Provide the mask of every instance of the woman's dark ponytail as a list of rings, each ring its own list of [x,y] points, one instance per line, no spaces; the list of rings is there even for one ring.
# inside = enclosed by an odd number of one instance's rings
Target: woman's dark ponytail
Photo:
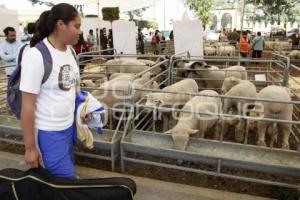
[[[50,9],[49,11],[45,11],[41,14],[39,18],[36,22],[35,28],[35,32],[30,42],[30,46],[33,47],[39,42],[49,35],[51,33],[49,29],[48,31],[47,24],[48,18],[50,13]]]
[[[78,14],[78,12],[72,5],[64,3],[63,3],[55,5],[51,10],[47,11],[44,11],[40,16],[36,23],[35,28],[35,32],[30,42],[30,46],[33,47],[39,42],[43,40],[44,38],[49,36],[55,30],[56,24],[58,20],[62,20],[65,24],[68,24],[68,22],[74,20],[75,18]]]

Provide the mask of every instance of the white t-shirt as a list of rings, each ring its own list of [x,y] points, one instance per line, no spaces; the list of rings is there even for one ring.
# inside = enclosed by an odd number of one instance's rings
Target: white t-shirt
[[[22,63],[20,90],[26,92],[34,94],[38,94],[35,116],[35,128],[38,129],[48,131],[60,131],[69,128],[72,124],[74,119],[74,115],[76,91],[76,84],[79,80],[79,69],[69,46],[65,52],[55,49],[45,37],[44,42],[49,50],[53,61],[53,66],[51,74],[45,83],[41,84],[44,74],[44,65],[42,56],[38,49],[34,48],[30,48],[23,56]]]

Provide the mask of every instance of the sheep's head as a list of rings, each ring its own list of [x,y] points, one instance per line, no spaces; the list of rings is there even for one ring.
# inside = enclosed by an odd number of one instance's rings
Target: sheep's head
[[[193,62],[189,64],[189,68],[194,69],[205,69],[210,68],[210,65],[208,65],[203,61],[197,61]]]
[[[222,94],[226,94],[231,88],[240,83],[240,79],[233,77],[229,77],[225,78],[225,79],[222,86]]]
[[[187,128],[183,127],[178,127],[171,129],[164,133],[171,134],[172,134],[172,136],[174,144],[174,148],[178,150],[182,150],[182,151],[186,150],[187,145],[189,140],[190,135],[195,134],[199,131],[196,129]]]
[[[143,98],[147,100],[146,101],[145,106],[154,107],[158,107],[164,103],[163,101],[158,98],[157,99],[157,95],[158,94],[150,93],[143,96]],[[154,109],[152,108],[145,108],[146,113],[147,112],[150,112]]]
[[[186,68],[186,66],[188,62],[189,61],[183,60],[176,60],[174,64],[174,68]]]

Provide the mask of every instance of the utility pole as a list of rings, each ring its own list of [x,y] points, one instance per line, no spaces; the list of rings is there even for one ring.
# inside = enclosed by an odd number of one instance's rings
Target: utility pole
[[[166,0],[164,0],[164,32],[166,29]]]
[[[241,22],[240,27],[240,29],[242,32],[244,19],[245,5],[245,0],[240,0],[242,1],[241,4],[241,20],[240,24]]]

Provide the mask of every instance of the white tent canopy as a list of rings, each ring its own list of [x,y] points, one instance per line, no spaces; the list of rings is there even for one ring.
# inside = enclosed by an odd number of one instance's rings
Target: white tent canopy
[[[119,7],[121,12],[133,10],[138,9],[149,6],[153,5],[153,1],[151,0],[41,0],[41,1],[54,3],[55,4],[62,3],[66,3],[78,5],[82,5],[86,6],[91,7],[95,6],[96,7],[99,5],[100,10],[103,7],[112,7],[117,6]]]

